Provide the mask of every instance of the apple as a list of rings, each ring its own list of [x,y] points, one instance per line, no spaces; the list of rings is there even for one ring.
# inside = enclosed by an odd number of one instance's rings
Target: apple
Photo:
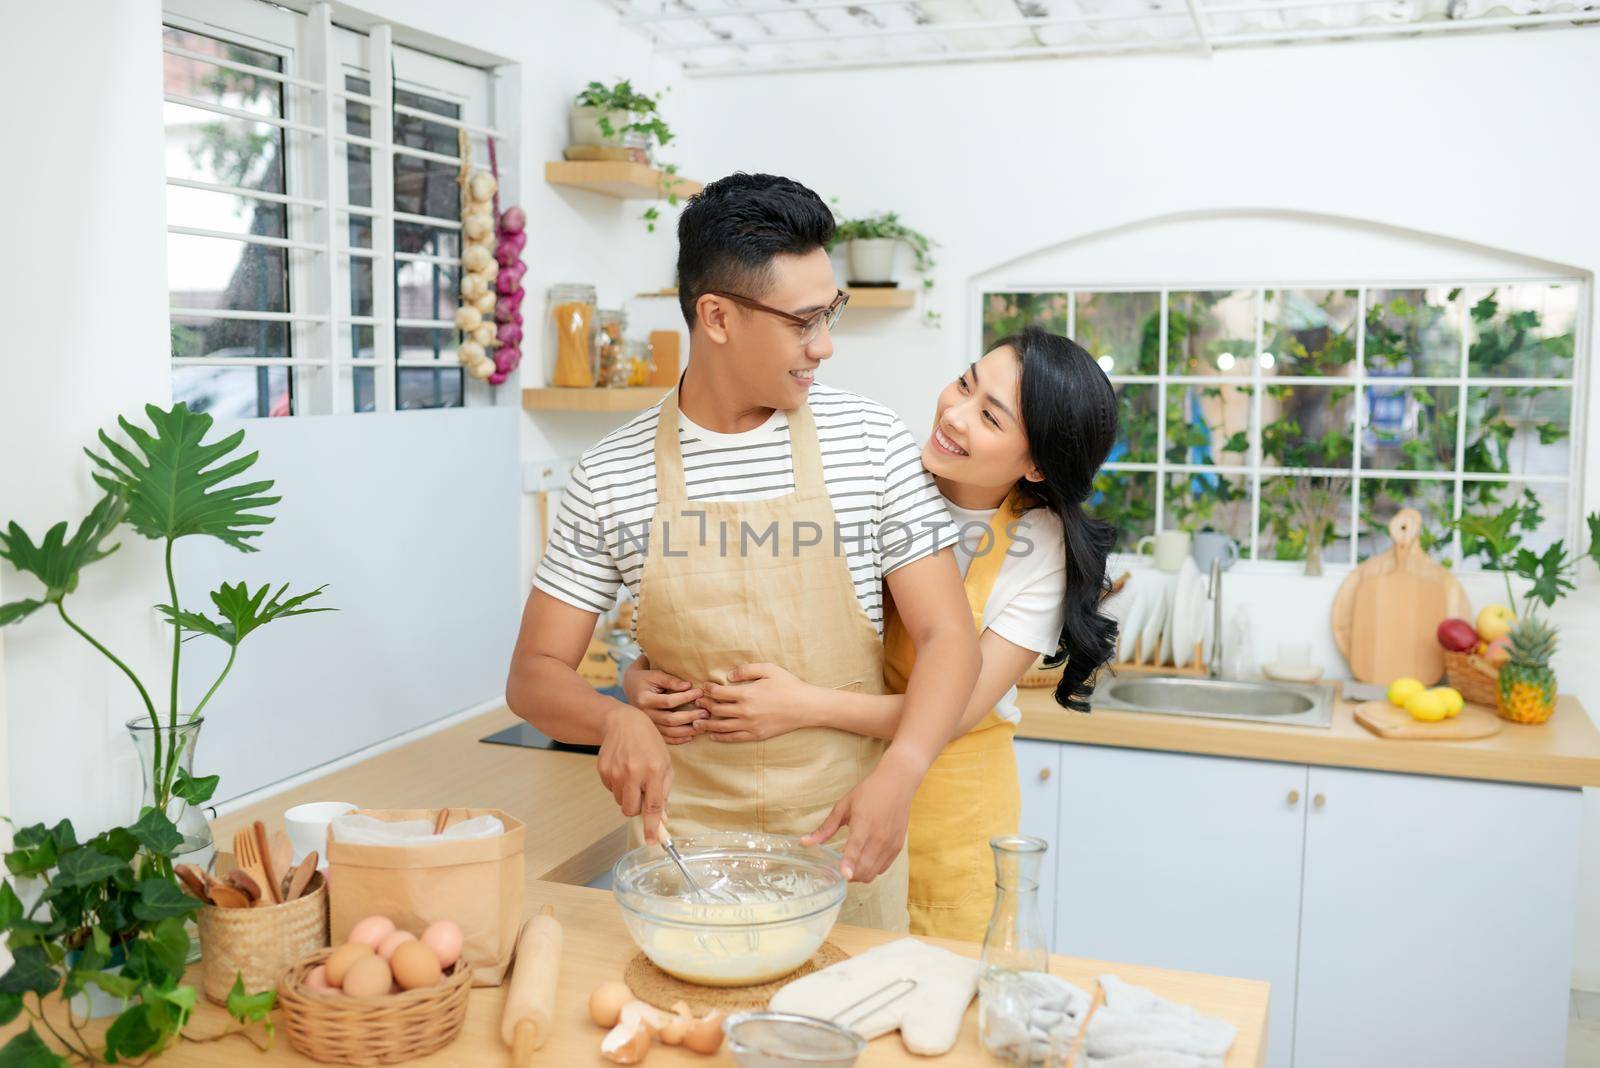
[[[1509,660],[1509,647],[1510,641],[1509,636],[1501,636],[1489,643],[1482,657],[1486,663],[1497,668],[1501,667]]]
[[[1436,633],[1439,644],[1445,649],[1456,652],[1467,652],[1474,649],[1479,638],[1472,624],[1466,620],[1457,618],[1450,618],[1440,622]]]
[[[1483,608],[1476,617],[1476,630],[1478,637],[1489,643],[1507,634],[1518,620],[1511,609],[1503,605],[1492,604]]]

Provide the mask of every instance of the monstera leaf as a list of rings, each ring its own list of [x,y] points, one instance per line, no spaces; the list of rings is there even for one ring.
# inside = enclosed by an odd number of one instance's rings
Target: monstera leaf
[[[258,452],[228,459],[244,438],[243,430],[208,444],[203,439],[214,422],[209,414],[191,412],[181,401],[168,412],[147,404],[145,411],[154,429],[154,434],[119,417],[119,425],[135,447],[126,447],[101,430],[99,438],[110,458],[85,450],[99,469],[95,481],[109,492],[119,493],[127,500],[127,520],[139,534],[158,541],[193,535],[210,535],[243,552],[255,551],[246,539],[257,537],[272,518],[250,511],[277,503],[281,498],[262,495],[275,484],[270,480],[224,485],[256,463]]]
[[[315,590],[285,598],[288,587],[287,582],[267,599],[270,584],[265,584],[252,595],[246,583],[241,582],[235,585],[224,584],[210,596],[221,618],[217,620],[200,613],[188,611],[174,612],[170,605],[157,605],[158,611],[184,629],[199,634],[208,634],[235,648],[252,631],[276,619],[337,610],[332,608],[305,608],[305,604],[322,593],[326,586],[319,587]]]
[[[118,548],[118,544],[104,545],[105,540],[125,515],[127,506],[117,493],[108,493],[80,523],[69,539],[67,535],[68,523],[63,521],[50,528],[41,542],[35,545],[30,536],[13,520],[5,530],[0,530],[0,558],[9,562],[19,571],[34,575],[45,587],[42,599],[24,599],[0,605],[0,627],[21,620],[45,605],[58,603],[77,587],[81,570],[89,564],[106,557]]]

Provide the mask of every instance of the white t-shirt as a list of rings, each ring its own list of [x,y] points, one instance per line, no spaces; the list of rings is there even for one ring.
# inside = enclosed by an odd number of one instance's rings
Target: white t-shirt
[[[984,627],[1016,645],[1044,654],[1056,653],[1065,619],[1066,574],[1062,525],[1058,517],[1046,508],[1033,508],[1018,519],[1012,546],[998,573],[984,610]],[[978,548],[989,540],[988,529],[997,509],[970,511],[945,501],[947,510],[961,531],[955,554],[964,577]],[[996,705],[996,715],[1014,724],[1021,721],[1015,685]]]
[[[840,540],[859,603],[881,636],[883,579],[894,570],[955,543],[956,531],[933,480],[921,466],[919,444],[889,408],[847,392],[814,384],[807,399],[816,425],[826,488],[840,529]],[[549,543],[534,577],[535,587],[571,605],[595,612],[609,612],[623,583],[637,601],[650,519],[657,503],[653,445],[661,411],[659,403],[600,441],[583,455],[563,496]],[[770,499],[795,491],[786,412],[776,410],[764,424],[745,433],[719,434],[698,426],[679,412],[679,437],[688,496],[692,501],[736,501]]]

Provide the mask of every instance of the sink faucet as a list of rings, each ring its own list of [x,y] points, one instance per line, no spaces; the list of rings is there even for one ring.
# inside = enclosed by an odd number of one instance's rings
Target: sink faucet
[[[1220,555],[1213,559],[1210,568],[1209,597],[1212,603],[1213,642],[1211,654],[1206,663],[1207,676],[1211,678],[1221,678],[1223,659],[1222,587],[1222,560]]]

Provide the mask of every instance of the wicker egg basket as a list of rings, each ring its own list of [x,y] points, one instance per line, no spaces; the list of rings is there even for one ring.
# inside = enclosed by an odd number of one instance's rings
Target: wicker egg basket
[[[262,907],[244,908],[202,907],[197,918],[204,971],[203,991],[210,1001],[224,1006],[237,976],[242,979],[246,991],[253,992],[272,988],[285,968],[328,944],[328,901],[323,875],[314,875],[307,892],[292,901]]]
[[[1443,654],[1446,668],[1447,679],[1451,687],[1459,691],[1466,702],[1494,709],[1498,707],[1498,671],[1475,654],[1445,650]]]
[[[439,1050],[455,1039],[465,1021],[471,987],[471,966],[463,959],[457,962],[440,983],[428,987],[375,997],[357,998],[314,990],[305,983],[309,973],[328,958],[332,950],[323,950],[286,969],[277,983],[278,1001],[290,1045],[295,1051],[318,1062],[361,1065],[390,1064],[407,1061]]]

